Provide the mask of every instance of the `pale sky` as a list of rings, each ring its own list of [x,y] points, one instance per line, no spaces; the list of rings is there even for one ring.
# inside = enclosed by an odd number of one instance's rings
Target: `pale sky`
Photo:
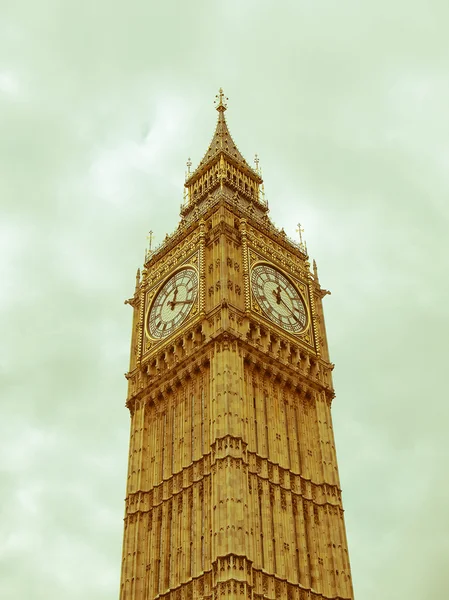
[[[0,0],[0,294],[1,458],[0,593],[1,600],[105,600],[118,599],[128,441],[129,417],[125,403],[132,311],[122,302],[133,293],[136,268],[142,265],[148,230],[154,230],[157,243],[177,227],[187,158],[198,165],[215,129],[214,97],[221,85],[229,98],[227,119],[231,134],[249,163],[258,152],[273,221],[293,238],[297,222],[303,223],[310,256],[317,260],[321,283],[333,293],[324,300],[336,394],[333,415],[356,600],[446,599],[449,588],[449,524],[447,355],[449,286],[448,198],[449,194],[449,5],[446,0],[378,0],[212,1]]]

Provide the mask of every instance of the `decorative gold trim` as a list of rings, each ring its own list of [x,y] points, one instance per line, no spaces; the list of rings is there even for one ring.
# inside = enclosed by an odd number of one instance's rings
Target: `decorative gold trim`
[[[319,334],[317,320],[317,314],[315,304],[314,296],[312,288],[312,285],[309,284],[308,289],[309,287],[309,296],[311,309],[312,319],[312,327],[314,338],[316,352],[318,357],[321,357],[321,352]],[[310,273],[310,280],[312,280],[312,276]]]
[[[136,364],[140,365],[143,354],[143,344],[144,346],[143,333],[144,325],[143,321],[145,302],[145,292],[143,284],[140,290],[140,299],[138,323],[138,330],[137,349]]]
[[[201,219],[200,223],[199,244],[199,312],[203,315],[205,314],[206,302],[206,261],[205,257],[206,237],[206,225],[204,219]]]
[[[240,227],[242,246],[242,261],[244,285],[245,311],[249,311],[251,308],[250,279],[250,271],[248,251],[247,231],[246,228],[247,223],[246,219],[241,219],[240,223]]]

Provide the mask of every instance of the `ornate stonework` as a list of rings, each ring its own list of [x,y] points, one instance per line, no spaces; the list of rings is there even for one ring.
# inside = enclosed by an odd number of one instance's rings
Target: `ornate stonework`
[[[217,109],[219,114],[216,132],[201,164],[186,180],[188,202],[182,207],[179,228],[156,250],[148,253],[142,274],[137,274],[135,295],[127,301],[134,310],[127,405],[132,413],[120,599],[125,600],[247,599],[350,600],[353,596],[330,407],[334,396],[321,299],[328,292],[320,287],[316,270],[311,273],[305,246],[293,242],[270,222],[260,189],[262,181],[259,171],[248,166],[232,140],[224,116],[226,105],[220,92]],[[268,265],[273,280],[258,294],[267,294],[279,317],[275,321],[261,308],[253,292],[251,274],[255,265]],[[284,289],[276,285],[276,276],[301,298],[307,318],[299,328],[283,326],[284,322],[296,323],[295,306]],[[147,323],[160,289],[173,289],[159,308],[160,319],[151,324],[161,329],[152,339]],[[187,280],[176,287],[183,269],[195,269],[198,290],[192,293]],[[177,315],[183,321],[166,335],[167,319]]]

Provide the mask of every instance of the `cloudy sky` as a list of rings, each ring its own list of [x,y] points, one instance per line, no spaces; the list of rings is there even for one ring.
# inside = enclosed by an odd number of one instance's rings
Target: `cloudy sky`
[[[311,257],[317,260],[322,285],[333,293],[324,300],[337,395],[333,411],[355,592],[357,600],[445,598],[449,584],[447,340],[448,336],[449,56],[447,0],[258,0],[199,1],[0,0],[0,297],[1,457],[0,592],[1,600],[106,600],[118,598],[129,420],[124,407],[132,310],[122,302],[133,293],[135,270],[142,263],[148,230],[154,230],[157,243],[177,226],[187,157],[198,164],[215,128],[214,96],[221,85],[229,98],[228,123],[236,143],[249,162],[259,153],[272,220],[294,238],[296,222],[302,222]]]

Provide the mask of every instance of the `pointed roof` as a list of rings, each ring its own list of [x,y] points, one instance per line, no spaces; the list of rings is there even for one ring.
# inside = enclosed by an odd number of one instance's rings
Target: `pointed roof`
[[[215,132],[208,148],[203,158],[194,172],[187,178],[186,185],[192,182],[195,177],[200,175],[208,164],[214,160],[216,156],[222,153],[226,154],[234,163],[254,179],[260,183],[262,180],[259,174],[253,169],[248,164],[240,152],[230,134],[224,114],[227,108],[222,88],[220,88],[219,93],[216,97],[217,102],[216,110],[218,111],[218,118]]]

